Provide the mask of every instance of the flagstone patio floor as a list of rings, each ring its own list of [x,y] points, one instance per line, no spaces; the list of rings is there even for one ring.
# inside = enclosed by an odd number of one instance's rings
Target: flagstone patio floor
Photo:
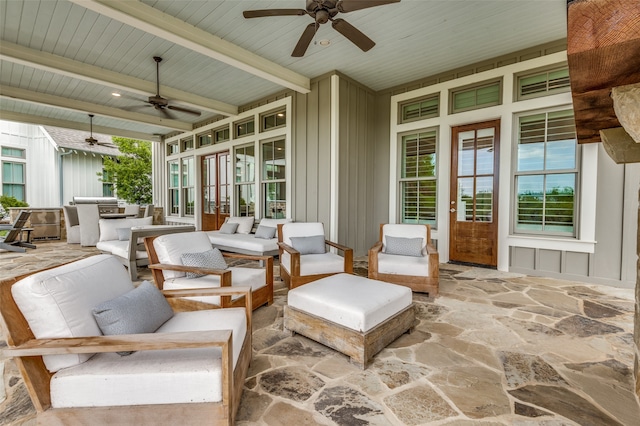
[[[282,316],[288,292],[276,271],[275,302],[254,312],[253,357],[237,418],[237,425],[548,425],[640,425],[640,406],[633,390],[633,352],[632,343],[634,301],[633,290],[521,275],[465,266],[442,264],[440,271],[440,295],[436,300],[414,292],[417,314],[415,332],[402,336],[377,355],[365,371],[351,364],[346,356],[299,335],[291,337],[282,329]],[[26,254],[0,252],[0,279],[96,253],[95,248],[85,248],[60,242],[43,242]],[[19,373],[12,360],[0,357],[0,372],[4,370],[0,391],[0,425],[35,425],[35,413]],[[355,261],[355,273],[366,276],[366,259]],[[149,270],[140,268],[140,279],[152,279]],[[0,349],[7,344],[0,338]]]

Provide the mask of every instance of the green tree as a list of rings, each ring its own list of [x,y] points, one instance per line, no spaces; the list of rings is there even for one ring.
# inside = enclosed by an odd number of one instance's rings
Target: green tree
[[[112,177],[115,190],[119,198],[133,204],[148,204],[152,203],[152,181],[151,177],[152,167],[151,142],[126,138],[112,137],[114,143],[123,155],[116,158],[105,157],[104,164],[104,169],[105,175]],[[103,178],[103,173],[97,173],[101,181],[105,181]]]

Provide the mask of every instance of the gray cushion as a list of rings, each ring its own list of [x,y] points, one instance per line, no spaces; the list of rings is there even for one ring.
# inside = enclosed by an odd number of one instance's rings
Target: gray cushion
[[[138,287],[116,298],[100,304],[93,309],[92,313],[100,329],[104,335],[111,335],[153,333],[175,314],[163,295],[154,285],[147,281],[143,281]],[[121,355],[128,355],[133,352],[117,352]]]
[[[315,235],[317,236],[299,237],[290,237],[292,247],[303,255],[306,254],[323,254],[326,252],[325,243],[325,239],[324,235]]]
[[[218,231],[222,234],[232,234],[236,233],[236,231],[239,225],[238,223],[224,223]]]
[[[130,234],[131,228],[116,228],[117,236],[118,234],[118,239],[121,241],[128,241],[130,237]]]
[[[255,234],[255,238],[266,239],[272,239],[275,237],[276,229],[277,228],[260,225],[259,225],[257,229]]]
[[[199,253],[183,253],[181,257],[183,265],[188,266],[199,267],[211,269],[227,269],[228,266],[222,254],[219,249],[214,247],[210,250]],[[186,272],[186,278],[197,278],[207,274],[199,274],[191,272]]]
[[[385,253],[389,254],[407,256],[422,257],[422,246],[423,238],[405,238],[386,236],[386,240]]]

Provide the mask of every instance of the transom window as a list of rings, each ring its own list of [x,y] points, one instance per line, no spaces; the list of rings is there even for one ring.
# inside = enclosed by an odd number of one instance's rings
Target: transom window
[[[517,76],[517,100],[521,100],[533,98],[570,91],[570,83],[568,67],[560,67]]]
[[[230,137],[229,127],[225,127],[225,128],[214,130],[214,143],[219,143],[227,141],[231,138]]]
[[[210,133],[204,133],[206,134],[201,134],[197,136],[197,144],[198,148],[212,145],[212,137]]]
[[[465,111],[473,110],[501,104],[501,80],[488,82],[470,87],[456,89],[451,91],[451,113],[457,113]]]
[[[168,143],[167,146],[167,155],[171,155],[178,154],[179,152],[179,146],[177,142],[172,142],[174,143]]]
[[[546,112],[520,117],[518,121],[518,131],[515,176],[515,198],[514,231],[522,233],[543,233],[572,236],[576,236],[578,164],[578,147],[573,113],[572,109],[560,111]]]
[[[235,137],[240,137],[254,134],[255,130],[255,125],[253,117],[252,119],[240,122],[234,124],[235,128]]]
[[[399,109],[400,107],[400,123],[410,122],[415,120],[438,117],[439,113],[439,95],[437,95],[417,100],[411,100],[400,104]]]
[[[181,145],[181,150],[184,151],[193,150],[194,148],[194,142],[192,137],[190,137],[180,141]]]
[[[401,136],[401,157],[400,184],[401,203],[400,210],[401,223],[422,223],[436,225],[436,156],[437,134],[436,130],[430,130]]]
[[[22,158],[22,159],[26,158],[26,154],[25,156],[26,150],[24,149],[17,148],[11,147],[7,147],[3,146],[1,149],[1,155],[5,157],[7,157]]]
[[[286,124],[286,113],[284,109],[280,111],[267,113],[261,116],[261,130],[264,131],[285,126]]]

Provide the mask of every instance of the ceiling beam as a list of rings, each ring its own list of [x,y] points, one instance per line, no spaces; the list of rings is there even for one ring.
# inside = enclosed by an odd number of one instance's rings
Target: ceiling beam
[[[156,94],[156,83],[133,77],[56,55],[32,49],[9,42],[3,41],[0,45],[0,59],[38,69],[55,73],[101,85],[146,96]],[[237,106],[225,103],[173,88],[161,85],[160,90],[164,97],[177,102],[200,110],[204,110],[227,116],[237,115],[238,111]]]
[[[75,100],[53,95],[42,93],[5,85],[0,86],[0,97],[4,97],[29,102],[40,105],[44,104],[50,106],[115,118],[133,122],[137,122],[177,130],[186,131],[190,131],[194,128],[191,123],[151,116],[146,114],[128,111],[116,108],[99,105],[88,102]]]
[[[139,1],[80,0],[69,0],[83,7],[151,34],[219,61],[241,70],[301,93],[310,93],[310,79],[287,68],[259,56],[240,47],[154,8]]]
[[[35,115],[6,111],[1,111],[0,118],[4,120],[25,123],[43,126],[49,126],[86,131],[89,124],[73,121],[56,119]],[[151,141],[160,141],[159,136],[140,132],[111,127],[101,126],[93,124],[93,129],[96,133],[123,137]]]

